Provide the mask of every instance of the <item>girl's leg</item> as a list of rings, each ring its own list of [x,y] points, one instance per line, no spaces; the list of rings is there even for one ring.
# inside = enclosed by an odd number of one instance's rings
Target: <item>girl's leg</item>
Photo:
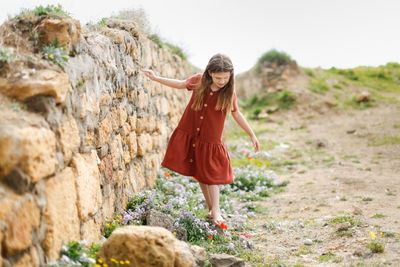
[[[212,208],[212,212],[211,212],[213,217],[214,223],[219,225],[224,221],[219,205],[219,201],[220,195],[219,186],[217,185],[208,185],[208,187],[210,195]]]
[[[212,219],[211,209],[212,211],[212,205],[211,198],[209,190],[209,185],[205,184],[199,182],[199,184],[203,193],[204,197],[205,197],[208,208],[208,209],[210,213],[205,216]]]

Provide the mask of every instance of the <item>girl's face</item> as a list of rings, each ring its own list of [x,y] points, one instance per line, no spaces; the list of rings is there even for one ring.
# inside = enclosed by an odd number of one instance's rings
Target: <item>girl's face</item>
[[[209,73],[212,78],[213,84],[219,88],[223,88],[229,81],[231,74],[230,72],[217,72],[215,73]]]

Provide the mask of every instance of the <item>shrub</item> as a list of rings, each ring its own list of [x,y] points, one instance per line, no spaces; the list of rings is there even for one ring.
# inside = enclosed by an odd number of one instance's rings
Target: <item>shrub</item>
[[[289,63],[289,62],[293,60],[291,58],[287,53],[280,51],[275,50],[277,49],[272,49],[265,53],[259,58],[258,63],[259,66],[262,66],[264,62],[271,62],[271,63],[275,62],[279,65],[281,65]]]
[[[53,5],[48,5],[45,7],[44,8],[41,4],[40,6],[35,8],[33,11],[36,16],[49,16],[57,18],[70,17],[68,13],[63,10],[61,5],[59,3],[57,6]]]
[[[373,240],[365,246],[371,250],[371,252],[376,253],[380,253],[384,252],[385,248],[385,244],[382,242],[374,240]]]

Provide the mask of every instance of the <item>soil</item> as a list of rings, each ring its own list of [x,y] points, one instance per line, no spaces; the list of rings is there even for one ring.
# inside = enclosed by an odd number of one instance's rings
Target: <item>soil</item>
[[[268,212],[263,216],[257,216],[249,221],[253,226],[253,241],[265,257],[265,263],[275,266],[353,266],[379,266],[383,265],[400,266],[400,101],[389,103],[375,103],[373,107],[362,109],[350,109],[346,110],[333,108],[316,111],[299,112],[299,108],[273,114],[268,122],[256,122],[254,129],[261,127],[266,130],[257,136],[261,143],[267,140],[273,140],[289,145],[289,147],[280,146],[268,151],[271,156],[294,164],[283,165],[282,173],[278,173],[278,179],[290,181],[284,192],[276,194],[259,203]],[[374,253],[366,245],[372,241],[371,232],[376,236],[374,240],[385,245],[384,253]],[[391,95],[399,100],[399,95]]]

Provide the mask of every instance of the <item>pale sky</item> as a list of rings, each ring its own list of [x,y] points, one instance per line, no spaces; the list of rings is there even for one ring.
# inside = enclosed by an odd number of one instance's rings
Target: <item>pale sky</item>
[[[217,53],[224,53],[232,58],[236,74],[250,69],[263,53],[273,48],[288,53],[300,66],[329,68],[333,66],[341,68],[347,68],[363,65],[376,66],[395,61],[400,63],[400,0],[245,0],[196,0],[134,0],[130,1],[116,0],[78,0],[2,0],[0,7],[0,23],[4,22],[8,15],[16,16],[22,8],[32,8],[39,5],[56,4],[60,3],[73,17],[81,21],[82,25],[88,22],[96,22],[103,18],[117,13],[122,10],[132,8],[143,8],[147,14],[151,25],[163,38],[184,48],[188,52],[190,62],[203,70],[211,56]]]

